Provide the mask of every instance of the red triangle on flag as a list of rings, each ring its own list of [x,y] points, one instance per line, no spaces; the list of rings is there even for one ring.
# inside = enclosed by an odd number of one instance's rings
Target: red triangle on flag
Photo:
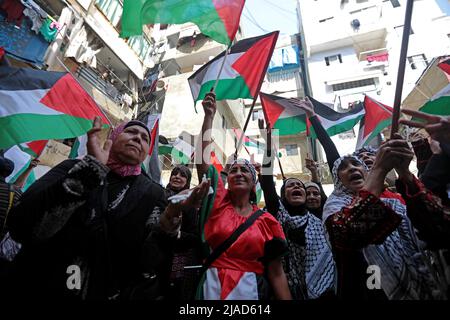
[[[158,133],[159,123],[159,119],[157,119],[154,124],[153,128],[151,129],[150,144],[149,155],[152,155],[153,150],[154,150],[156,139],[158,139]]]
[[[268,123],[271,128],[273,128],[273,127],[280,116],[283,112],[285,108],[281,105],[276,102],[267,95],[261,92],[260,95],[261,103],[266,122]]]
[[[247,85],[252,96],[252,97],[256,97],[262,83],[264,77],[277,40],[279,33],[280,32],[276,31],[263,38],[257,42],[242,55],[232,66],[242,77]]]
[[[245,2],[245,0],[212,0],[213,4],[218,14],[224,25],[230,40],[234,39],[238,29],[241,15]]]
[[[38,141],[34,141],[27,143],[28,148],[29,148],[38,156],[40,155],[46,146],[48,141],[49,140],[36,140]]]
[[[71,74],[67,74],[59,79],[41,100],[41,103],[55,110],[71,116],[87,119],[93,119],[97,116],[101,116],[103,124],[111,124],[94,101],[74,78]]]
[[[216,169],[219,172],[223,171],[223,167],[221,163],[215,154],[215,152],[213,151],[211,151],[211,163]]]
[[[365,95],[364,103],[365,113],[365,121],[364,132],[363,137],[365,138],[371,134],[377,126],[379,124],[383,121],[388,119],[392,117],[393,108],[392,108],[377,101]]]
[[[438,67],[442,70],[449,76],[450,74],[450,58],[448,57],[443,59],[438,63]]]

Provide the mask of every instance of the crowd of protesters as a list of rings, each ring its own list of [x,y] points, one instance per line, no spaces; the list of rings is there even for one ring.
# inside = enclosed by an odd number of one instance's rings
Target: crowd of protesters
[[[202,159],[196,166],[199,184],[191,189],[191,170],[185,165],[176,166],[171,173],[169,184],[164,188],[147,176],[141,167],[152,142],[149,130],[143,122],[133,120],[116,127],[104,145],[100,141],[101,121],[96,118],[88,134],[87,155],[81,159],[63,161],[38,180],[23,194],[18,187],[6,183],[5,178],[13,171],[13,162],[0,157],[0,295],[7,297],[104,300],[273,300],[300,300],[317,299],[323,301],[346,299],[369,300],[446,300],[449,294],[450,200],[450,118],[424,114],[416,111],[402,110],[406,114],[422,121],[400,120],[403,125],[422,129],[428,136],[416,135],[412,141],[395,134],[377,149],[363,148],[350,155],[341,155],[315,115],[309,99],[294,102],[306,112],[325,151],[335,188],[328,198],[324,193],[316,163],[308,158],[305,166],[311,171],[312,181],[303,181],[295,177],[285,177],[280,191],[276,191],[273,173],[274,152],[269,127],[263,166],[233,156],[222,173]],[[198,153],[203,155],[212,142],[211,130],[216,110],[215,94],[210,92],[203,101],[204,117]],[[266,207],[261,209],[257,206],[255,189],[258,180],[263,189]],[[417,157],[418,175],[411,173],[409,168],[413,157]]]

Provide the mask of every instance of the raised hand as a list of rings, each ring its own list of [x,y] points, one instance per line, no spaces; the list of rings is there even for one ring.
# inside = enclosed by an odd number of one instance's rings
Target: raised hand
[[[450,117],[432,115],[417,111],[405,109],[403,109],[402,112],[407,115],[424,120],[426,122],[420,122],[409,120],[401,119],[400,123],[411,127],[422,128],[426,130],[431,137],[433,139],[441,143],[450,143]]]
[[[112,140],[108,139],[105,143],[103,147],[101,146],[100,135],[101,128],[102,126],[101,117],[97,116],[94,120],[92,129],[88,131],[87,135],[88,139],[87,144],[87,150],[88,154],[94,157],[99,161],[104,164],[106,164],[108,160],[112,144]]]
[[[214,92],[210,92],[208,93],[207,93],[202,103],[205,115],[206,116],[214,117],[216,110],[216,96]]]
[[[315,115],[315,113],[314,108],[312,103],[307,96],[303,99],[294,99],[296,98],[290,99],[293,103],[296,106],[304,110],[308,117]]]
[[[208,194],[209,188],[211,183],[209,179],[203,181],[198,185],[194,188],[190,190],[186,190],[176,195],[177,196],[182,197],[181,201],[172,204],[178,209],[181,210],[187,210],[192,208],[199,209],[205,196]]]
[[[382,144],[378,151],[373,168],[380,169],[387,174],[390,170],[395,169],[401,178],[410,175],[409,165],[414,156],[413,152],[410,148],[407,142],[398,134],[394,134],[394,136],[389,140]]]
[[[318,167],[317,163],[314,160],[310,159],[307,155],[307,158],[305,158],[305,164],[306,168],[312,172],[316,172],[318,171]]]

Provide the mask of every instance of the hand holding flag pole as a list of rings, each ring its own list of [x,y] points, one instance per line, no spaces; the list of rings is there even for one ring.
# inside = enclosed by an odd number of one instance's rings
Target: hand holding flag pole
[[[392,137],[398,131],[400,112],[401,99],[404,80],[405,69],[407,52],[408,50],[409,37],[411,28],[411,21],[413,6],[413,0],[408,0],[407,3],[405,15],[405,19],[403,31],[402,43],[399,61],[399,66],[397,78],[396,88],[393,109],[392,123],[390,136]]]

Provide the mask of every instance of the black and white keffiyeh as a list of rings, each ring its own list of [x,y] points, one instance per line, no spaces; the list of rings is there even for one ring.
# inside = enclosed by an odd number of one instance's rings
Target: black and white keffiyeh
[[[396,198],[388,198],[381,196],[380,200],[403,218],[398,228],[391,233],[381,245],[370,245],[362,249],[363,254],[368,265],[378,266],[381,271],[381,286],[388,299],[393,300],[408,300],[439,299],[443,297],[437,280],[433,272],[427,257],[419,246],[419,241],[408,217],[406,205]],[[361,160],[354,156],[339,157],[335,162],[332,171],[335,189],[328,199],[324,207],[323,218],[323,223],[332,215],[340,211],[345,207],[351,204],[355,194],[345,187],[340,180],[338,174],[338,170],[340,165],[345,158],[354,158],[359,162],[367,169],[365,165]]]
[[[325,233],[321,221],[316,217],[308,212],[304,215],[290,215],[283,205],[281,201],[277,217],[286,233],[289,250],[289,254],[284,260],[289,286],[294,299],[316,299],[326,292],[334,290],[336,269],[331,250],[325,237]],[[304,243],[300,243],[289,237],[292,232],[304,232]]]

